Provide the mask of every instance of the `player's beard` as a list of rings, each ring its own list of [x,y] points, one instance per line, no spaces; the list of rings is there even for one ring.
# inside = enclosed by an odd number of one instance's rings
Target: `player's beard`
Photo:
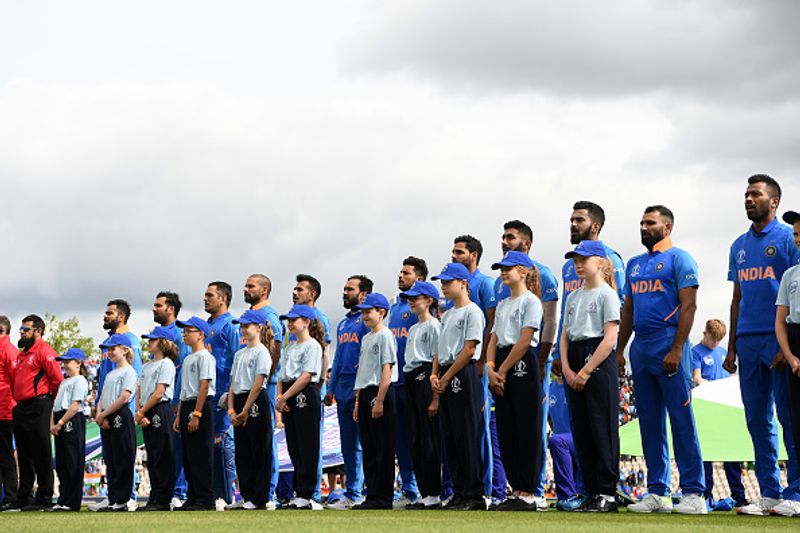
[[[17,344],[19,349],[23,350],[21,351],[26,351],[30,349],[34,344],[36,340],[32,337],[27,339],[23,338],[19,339]]]
[[[665,238],[663,232],[659,234],[653,235],[648,232],[641,234],[641,242],[648,250],[652,250],[655,245],[659,242]]]
[[[590,240],[591,234],[590,236],[591,229],[587,227],[587,230],[582,233],[578,232],[571,232],[570,238],[571,244],[575,245],[579,244],[582,240]]]

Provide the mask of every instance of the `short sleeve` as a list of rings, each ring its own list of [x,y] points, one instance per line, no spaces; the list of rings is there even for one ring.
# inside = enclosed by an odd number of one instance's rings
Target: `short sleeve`
[[[261,375],[268,376],[270,372],[271,368],[271,359],[266,348],[259,348],[257,352],[256,357],[255,371],[256,375]]]
[[[84,377],[75,381],[72,390],[69,400],[71,402],[77,401],[81,402],[85,401],[88,396],[88,383]]]
[[[319,376],[321,370],[322,348],[316,341],[312,340],[307,343],[309,346],[304,351],[302,359],[301,371],[310,373],[314,376]]]
[[[701,356],[696,347],[692,349],[692,370],[700,369],[701,367]]]
[[[488,303],[486,307],[488,309],[492,309],[496,308],[498,304],[497,297],[500,291],[502,283],[500,276],[494,280],[492,285],[493,295],[492,299]]]
[[[620,308],[617,294],[615,292],[610,286],[607,291],[606,289],[603,294],[603,324],[611,322],[620,322]]]
[[[792,270],[790,269],[785,272],[780,282],[776,300],[775,305],[777,306],[790,307],[789,296],[789,287]]]
[[[793,234],[789,233],[786,240],[788,248],[787,252],[789,257],[789,265],[792,266],[798,265],[800,261],[800,250],[794,243]]]
[[[549,268],[545,267],[539,267],[540,280],[541,284],[542,298],[541,297],[542,302],[556,301],[559,299],[558,288],[558,282],[555,276]]]
[[[527,298],[524,303],[524,307],[522,310],[522,319],[521,328],[527,328],[525,327],[533,328],[535,331],[539,329],[542,319],[543,313],[543,309],[539,299],[534,295],[533,297]]]
[[[214,357],[209,354],[205,354],[199,358],[198,365],[198,380],[208,380],[210,381],[214,379],[216,374],[215,361]]]
[[[737,282],[736,267],[735,265],[734,252],[736,245],[739,241],[738,240],[733,243],[729,252],[729,267],[728,271],[727,280],[733,282]]]
[[[485,324],[483,314],[477,306],[470,306],[465,316],[464,335],[464,340],[475,340],[479,343],[482,341]]]
[[[381,355],[381,359],[380,361],[381,365],[387,364],[391,364],[393,365],[397,363],[397,346],[396,341],[393,335],[381,335],[380,341],[381,345],[380,351]]]
[[[175,369],[174,363],[170,359],[165,359],[162,363],[159,369],[156,383],[160,384],[171,385],[174,383]]]
[[[674,272],[676,283],[678,290],[699,286],[698,269],[697,265],[693,258],[687,252],[675,254]]]
[[[496,307],[496,294],[494,288],[494,278],[488,277],[483,278],[481,282],[479,292],[482,309],[488,309]]]
[[[318,317],[322,323],[324,330],[324,343],[331,344],[330,326],[330,322],[327,316],[320,314]]]
[[[620,255],[613,251],[610,256],[614,271],[614,278],[616,285],[618,297],[620,304],[624,301],[625,293],[626,273],[624,263]]]
[[[135,371],[131,368],[131,372],[125,372],[123,376],[122,389],[130,391],[131,393],[135,392],[137,383],[137,375]]]
[[[633,297],[630,285],[631,279],[630,271],[633,266],[634,262],[633,260],[627,264],[625,275],[625,287],[623,293],[625,297]]]
[[[429,354],[432,356],[436,354],[439,344],[439,339],[441,331],[441,325],[436,319],[431,320],[432,324],[429,328]]]
[[[282,343],[284,337],[283,326],[277,314],[273,313],[268,313],[268,321],[271,327],[274,337],[277,342]]]

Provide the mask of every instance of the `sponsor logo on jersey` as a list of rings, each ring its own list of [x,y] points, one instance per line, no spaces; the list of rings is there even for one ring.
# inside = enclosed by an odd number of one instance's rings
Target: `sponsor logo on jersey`
[[[631,277],[635,277],[639,276],[641,268],[639,263],[636,263],[631,269]]]

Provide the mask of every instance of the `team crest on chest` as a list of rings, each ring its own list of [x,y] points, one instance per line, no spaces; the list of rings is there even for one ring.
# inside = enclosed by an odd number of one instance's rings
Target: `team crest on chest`
[[[788,290],[790,294],[792,294],[796,293],[798,286],[798,281],[795,280],[790,283],[789,286]]]
[[[764,252],[766,257],[774,257],[777,253],[777,247],[774,245],[770,245],[766,247]]]
[[[660,262],[656,265],[655,270],[656,272],[660,272],[664,267],[665,266],[664,262]]]
[[[631,272],[631,277],[635,277],[639,276],[641,268],[639,262],[632,267]]]
[[[743,264],[746,260],[746,252],[744,249],[740,249],[736,254],[736,258],[737,264]]]
[[[593,301],[589,303],[587,311],[590,313],[596,313],[598,309],[598,305],[596,301]]]
[[[371,350],[374,355],[376,355],[378,354],[380,349],[379,345],[376,344],[372,346]]]
[[[402,314],[402,318],[403,320],[407,320],[409,318],[410,314],[411,313],[407,311]]]
[[[459,329],[459,330],[464,328],[464,324],[465,322],[463,318],[461,319],[459,319],[456,323],[456,328]]]
[[[514,375],[517,377],[522,377],[527,374],[526,368],[526,364],[524,361],[520,360],[515,364],[514,369]]]
[[[427,332],[423,332],[420,337],[420,341],[423,343],[427,343],[428,341],[428,334]]]

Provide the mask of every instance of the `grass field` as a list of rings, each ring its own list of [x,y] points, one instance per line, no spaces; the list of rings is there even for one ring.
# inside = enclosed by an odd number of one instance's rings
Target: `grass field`
[[[540,513],[456,512],[428,511],[303,511],[244,512],[136,513],[0,513],[0,532],[46,531],[56,533],[71,531],[135,532],[140,531],[193,531],[197,533],[208,531],[228,531],[232,533],[267,530],[328,533],[335,531],[382,531],[386,533],[400,531],[420,532],[473,531],[483,533],[513,531],[549,530],[561,532],[587,532],[610,531],[640,533],[651,531],[661,533],[716,531],[720,532],[789,530],[798,531],[800,519],[776,517],[744,517],[729,513],[704,516],[656,515],[635,515],[623,512],[617,515],[574,514],[551,511]]]

